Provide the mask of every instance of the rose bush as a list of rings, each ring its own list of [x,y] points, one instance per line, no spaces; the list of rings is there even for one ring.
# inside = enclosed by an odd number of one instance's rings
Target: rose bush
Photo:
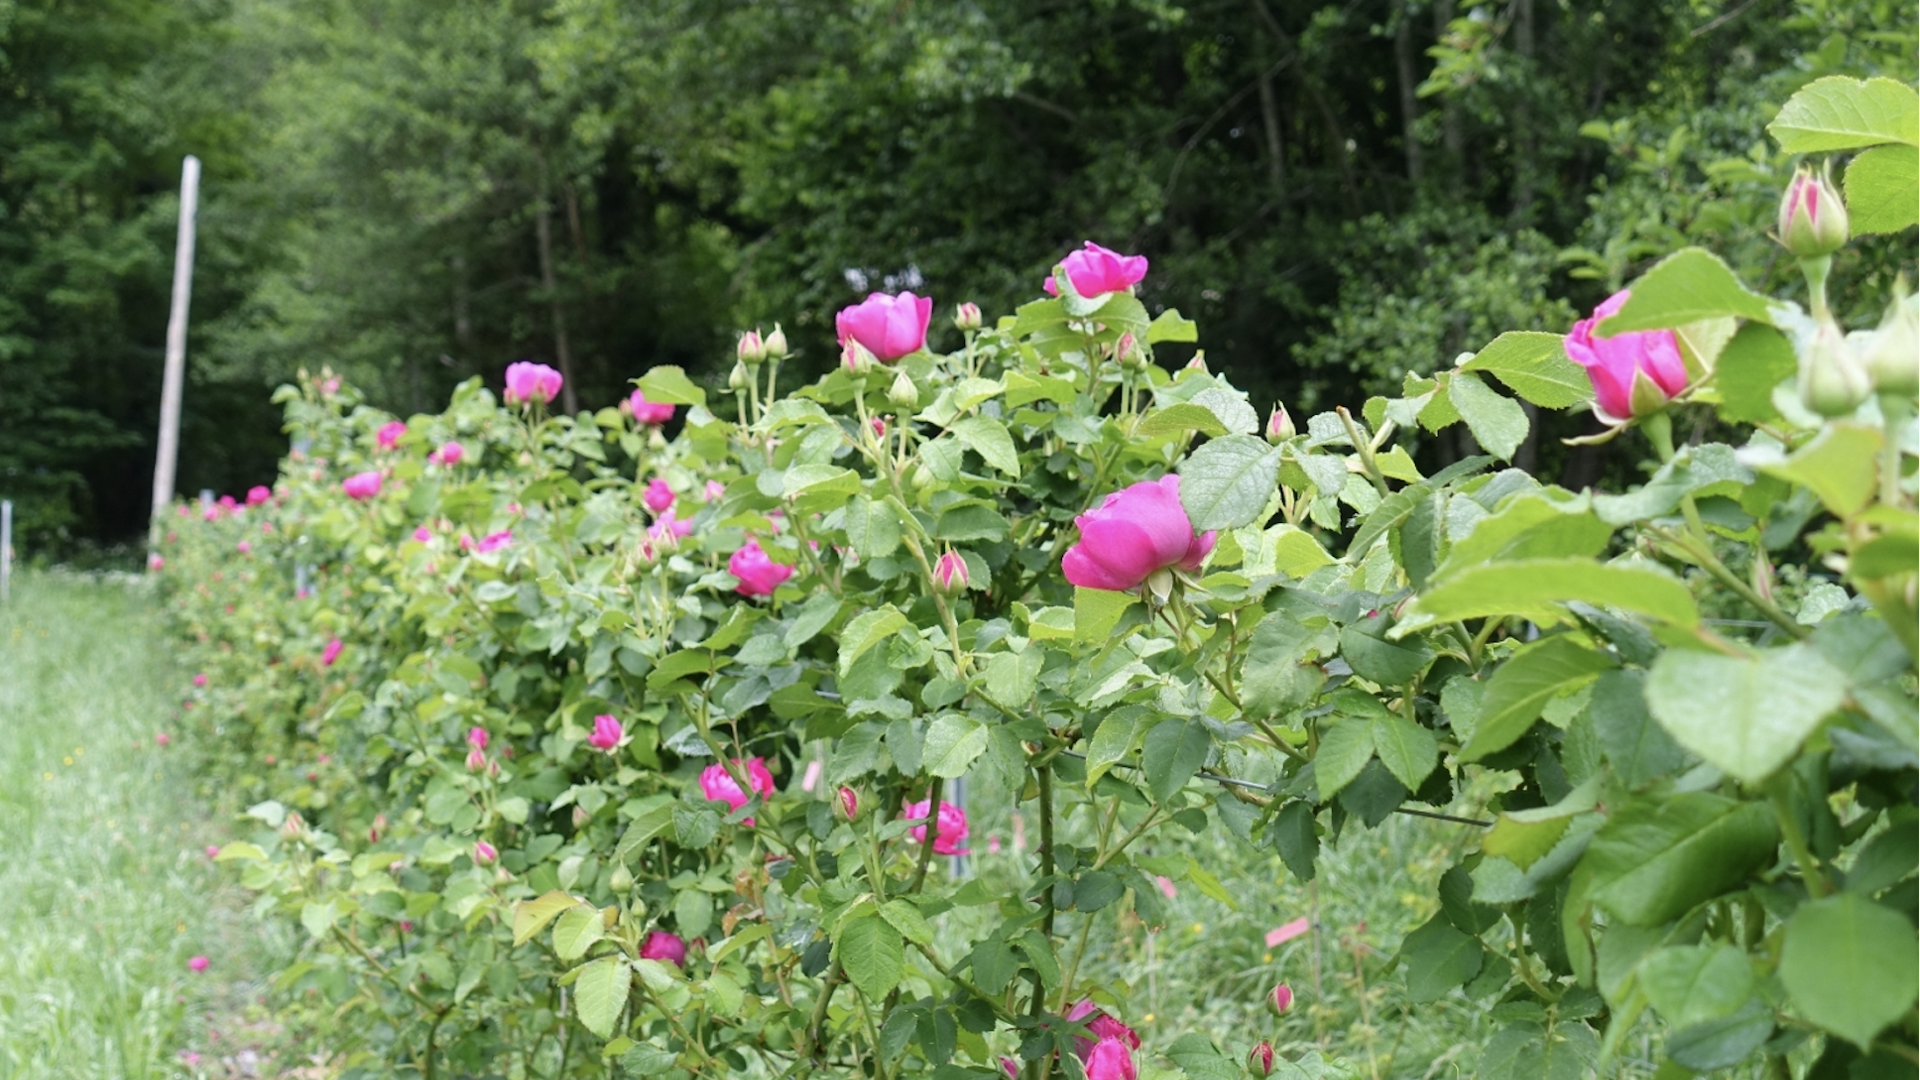
[[[281,393],[297,445],[271,500],[186,519],[154,559],[201,685],[182,690],[219,782],[258,794],[253,834],[220,850],[268,910],[300,921],[313,945],[277,986],[326,999],[344,1024],[349,1068],[419,1074],[966,1077],[1357,1076],[1349,1065],[1246,1031],[1140,1040],[1132,984],[1096,985],[1082,974],[1092,924],[1126,918],[1157,927],[1174,880],[1234,903],[1181,839],[1208,829],[1272,851],[1309,880],[1323,842],[1403,812],[1490,818],[1396,956],[1413,1002],[1464,994],[1498,1019],[1479,1077],[1580,1076],[1651,1028],[1675,1073],[1818,1060],[1824,1076],[1914,1058],[1916,549],[1912,300],[1897,295],[1882,327],[1828,340],[1825,255],[1805,255],[1808,306],[1754,294],[1706,250],[1673,253],[1574,332],[1518,331],[1362,407],[1267,422],[1225,378],[1155,365],[1153,348],[1197,338],[1178,312],[1151,314],[1130,289],[1146,266],[1090,247],[1054,273],[1055,292],[991,323],[961,306],[952,351],[928,350],[929,301],[878,295],[848,310],[838,327],[851,364],[776,396],[785,338],[749,341],[723,397],[664,367],[644,373],[626,410],[547,416],[558,380],[516,364],[504,409],[476,381],[383,450],[385,416],[325,372]],[[1563,490],[1507,465],[1528,433],[1527,410],[1496,383],[1538,409],[1600,409],[1647,459],[1647,482],[1621,493]],[[1910,149],[1911,133],[1860,134],[1831,103],[1913,92],[1894,83],[1823,80],[1787,104],[1775,128],[1787,149]],[[1038,827],[1036,850],[956,879],[935,862],[967,851],[968,816],[1015,807]],[[1874,380],[1850,412],[1813,390],[1838,347]],[[1485,452],[1423,469],[1420,440],[1459,424]],[[1864,200],[1903,174],[1869,150],[1845,174]]]

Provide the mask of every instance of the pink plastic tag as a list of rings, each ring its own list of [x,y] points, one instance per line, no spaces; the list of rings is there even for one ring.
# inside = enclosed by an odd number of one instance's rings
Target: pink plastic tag
[[[804,792],[810,792],[814,790],[822,772],[823,764],[818,758],[808,763],[803,776],[801,787]]]
[[[1265,940],[1267,948],[1274,948],[1288,941],[1307,933],[1310,928],[1310,921],[1305,917],[1301,917],[1268,931]]]

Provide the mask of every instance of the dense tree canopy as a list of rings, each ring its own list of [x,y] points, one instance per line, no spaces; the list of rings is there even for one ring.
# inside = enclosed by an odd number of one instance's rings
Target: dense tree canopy
[[[1323,407],[1446,365],[1502,327],[1556,330],[1681,241],[1709,242],[1762,285],[1787,281],[1766,237],[1786,159],[1760,137],[1768,106],[1821,73],[1915,78],[1912,4],[1807,0],[1457,3],[1453,0],[1096,0],[1088,3],[747,0],[206,0],[0,3],[0,275],[0,481],[38,536],[126,537],[143,526],[180,154],[206,160],[181,487],[233,488],[270,475],[277,431],[265,390],[303,367],[334,366],[398,410],[434,407],[457,380],[530,357],[564,368],[573,405],[604,406],[648,365],[671,362],[724,379],[733,329],[781,321],[808,364],[832,360],[831,313],[871,289],[904,288],[1001,309],[1032,294],[1052,262],[1085,238],[1152,257],[1142,300],[1201,318],[1207,362],[1262,394]],[[1911,233],[1859,245],[1838,272],[1878,277],[1913,267]],[[1600,466],[1569,456],[1572,480]]]

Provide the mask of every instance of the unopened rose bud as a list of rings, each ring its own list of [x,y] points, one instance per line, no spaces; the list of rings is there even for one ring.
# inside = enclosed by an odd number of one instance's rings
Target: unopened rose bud
[[[478,773],[486,770],[488,760],[484,752],[477,747],[471,747],[465,759],[466,768],[471,772]]]
[[[1268,994],[1266,998],[1266,1005],[1277,1017],[1289,1011],[1293,1003],[1294,997],[1293,993],[1287,984],[1282,983],[1275,986]]]
[[[771,360],[777,360],[785,358],[789,353],[789,343],[780,325],[776,323],[775,330],[766,337],[764,343],[765,357]]]
[[[930,469],[923,464],[918,464],[909,472],[908,479],[909,486],[915,490],[923,490],[935,482],[935,478]]]
[[[959,554],[950,550],[942,554],[936,562],[933,573],[935,589],[944,595],[952,596],[964,592],[969,586],[969,577],[966,562]]]
[[[477,865],[484,866],[492,865],[497,861],[498,853],[494,846],[484,840],[480,840],[475,843],[472,854],[473,860]]]
[[[1800,355],[1798,389],[1802,403],[1813,412],[1826,417],[1839,417],[1851,414],[1872,391],[1871,378],[1842,331],[1831,319],[1822,319],[1811,336],[1804,341]]]
[[[884,441],[888,432],[888,425],[883,417],[872,417],[869,421],[869,425],[875,439]]]
[[[836,814],[841,820],[851,823],[858,820],[861,807],[858,795],[851,787],[841,786],[836,790],[835,807]]]
[[[1266,438],[1272,444],[1277,445],[1293,437],[1297,433],[1295,425],[1283,404],[1275,403],[1266,428]]]
[[[736,391],[745,390],[750,383],[750,376],[746,366],[742,363],[736,363],[729,376],[728,381],[729,388]]]
[[[371,825],[368,834],[370,843],[377,843],[386,832],[388,828],[388,820],[384,814],[378,814]]]
[[[609,887],[613,892],[623,895],[627,893],[632,889],[634,882],[633,876],[627,866],[623,864],[617,864],[609,879]]]
[[[1193,358],[1185,366],[1186,370],[1195,371],[1201,374],[1210,374],[1210,370],[1205,360],[1204,351],[1197,351]]]
[[[279,831],[282,838],[291,841],[302,839],[307,833],[307,827],[301,815],[297,811],[288,813]]]
[[[1828,171],[1823,168],[1818,174],[1803,164],[1796,172],[1781,201],[1778,219],[1778,240],[1795,256],[1806,259],[1829,256],[1845,245],[1849,237],[1849,222],[1844,203],[1832,184]]]
[[[910,412],[919,406],[920,392],[906,372],[902,370],[897,373],[890,387],[887,396],[889,401],[905,412]]]
[[[1122,335],[1115,347],[1115,355],[1123,367],[1134,370],[1143,369],[1147,363],[1147,357],[1134,335],[1129,332]]]
[[[963,332],[975,331],[980,329],[982,325],[982,316],[980,308],[972,302],[965,302],[957,305],[953,319],[955,328]]]
[[[768,357],[765,343],[756,329],[743,333],[738,340],[736,352],[738,361],[748,366],[757,366]]]
[[[842,344],[842,363],[850,373],[857,375],[864,374],[873,368],[877,362],[872,352],[850,335]]]
[[[1864,362],[1877,391],[1883,394],[1913,395],[1920,390],[1920,296],[1904,296],[1904,280],[1896,283],[1894,297],[1865,350]]]
[[[1265,1077],[1272,1073],[1274,1065],[1274,1049],[1268,1041],[1263,1040],[1252,1048],[1249,1054],[1248,1063],[1250,1069],[1256,1076]]]
[[[580,829],[589,823],[592,815],[583,807],[575,805],[572,810],[572,822],[575,829]]]

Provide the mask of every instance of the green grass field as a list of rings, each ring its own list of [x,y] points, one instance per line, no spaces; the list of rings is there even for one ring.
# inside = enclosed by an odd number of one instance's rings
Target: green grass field
[[[10,605],[0,608],[0,1078],[129,1078],[242,1075],[276,1038],[259,1004],[261,983],[288,946],[286,938],[263,930],[244,914],[246,897],[214,869],[203,848],[224,838],[222,826],[194,797],[191,764],[180,745],[158,745],[190,674],[173,669],[152,601],[138,586],[31,575],[17,584]],[[209,970],[195,975],[188,960],[209,956]]]

